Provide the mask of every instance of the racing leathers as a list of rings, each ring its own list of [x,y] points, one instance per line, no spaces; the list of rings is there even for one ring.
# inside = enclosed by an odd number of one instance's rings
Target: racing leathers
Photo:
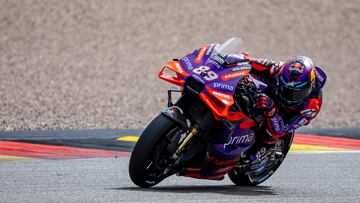
[[[264,120],[266,128],[266,132],[272,137],[263,137],[262,141],[266,143],[272,143],[277,141],[277,139],[293,131],[302,126],[309,124],[311,120],[315,118],[321,109],[322,101],[322,88],[324,85],[327,77],[320,67],[315,66],[316,77],[315,84],[309,97],[303,101],[299,103],[291,105],[287,105],[282,102],[277,94],[275,85],[276,85],[275,77],[284,65],[284,62],[277,62],[267,59],[250,59],[252,67],[250,74],[257,76],[269,86],[265,91],[265,94],[261,94],[257,96],[256,107],[264,109]]]
[[[259,124],[243,118],[240,116],[238,120],[236,117],[236,107],[230,109],[235,116],[226,119],[238,125],[238,129],[244,131],[248,129],[250,135],[252,131],[260,131],[265,130],[269,136],[262,136],[260,140],[264,143],[270,144],[276,142],[277,139],[293,131],[301,126],[306,125],[317,115],[320,110],[322,102],[322,93],[321,89],[325,82],[326,78],[325,74],[320,68],[316,69],[316,83],[309,98],[295,105],[284,105],[278,98],[274,89],[276,84],[275,76],[284,65],[284,62],[276,62],[264,59],[254,59],[246,53],[241,53],[234,55],[229,55],[222,59],[214,60],[214,58],[208,60],[206,65],[213,65],[218,68],[225,68],[234,67],[242,63],[250,63],[251,69],[249,77],[244,77],[238,84],[248,78],[255,81],[260,81],[265,84],[266,89],[262,90],[256,97],[256,107],[262,109],[264,113],[260,118],[262,118]],[[230,170],[236,165],[234,165],[240,158],[241,154],[237,154],[231,157],[225,153],[227,157],[223,157],[219,156],[223,151],[227,145],[231,145],[231,138],[229,143],[223,143],[223,136],[214,136],[219,138],[220,142],[210,142],[209,148],[206,160],[203,164],[198,165],[196,164],[185,167],[182,175],[198,178],[217,179],[221,179]],[[202,48],[194,51],[197,55],[201,55],[203,49],[207,50],[206,55],[211,55],[217,45],[213,44],[207,49]],[[236,131],[230,135],[236,140]],[[266,134],[261,132],[256,134],[256,137]],[[234,98],[236,102],[237,97],[236,86]],[[229,141],[228,136],[225,140]]]

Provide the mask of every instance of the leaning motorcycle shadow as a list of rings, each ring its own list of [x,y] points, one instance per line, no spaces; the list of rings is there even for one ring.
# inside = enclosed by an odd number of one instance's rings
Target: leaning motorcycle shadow
[[[279,195],[272,187],[268,186],[246,186],[224,185],[203,185],[199,186],[189,185],[178,185],[174,186],[159,186],[151,188],[128,187],[118,188],[114,189],[121,190],[134,191],[155,192],[159,192],[164,193],[162,192],[175,193],[209,193],[213,194],[216,193],[225,195],[240,196],[250,196],[273,195]]]

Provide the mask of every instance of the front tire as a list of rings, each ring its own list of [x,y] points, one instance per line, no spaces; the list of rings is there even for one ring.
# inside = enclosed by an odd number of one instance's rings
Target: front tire
[[[154,162],[154,155],[156,150],[159,146],[161,142],[167,138],[168,134],[175,131],[177,127],[174,121],[173,121],[161,114],[160,114],[148,125],[139,138],[133,150],[130,158],[129,167],[129,173],[130,177],[134,184],[140,187],[144,188],[148,188],[153,186],[157,184],[167,177],[167,176],[155,178],[149,175],[149,169],[150,165]]]

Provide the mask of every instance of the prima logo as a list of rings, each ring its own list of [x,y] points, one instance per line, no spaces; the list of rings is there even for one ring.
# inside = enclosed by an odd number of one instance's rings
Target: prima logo
[[[224,144],[224,148],[229,145],[246,144],[247,144],[251,143],[254,139],[255,135],[254,136],[254,132],[250,132],[249,134],[241,135],[233,137],[231,139],[228,143]]]
[[[188,70],[192,70],[193,69],[193,65],[192,64],[188,58],[189,57],[184,56],[186,57],[181,58],[180,60],[184,61],[185,64],[188,69]]]
[[[228,90],[233,91],[234,89],[234,87],[230,85],[221,83],[214,83],[213,86],[214,84],[214,88],[219,88]]]

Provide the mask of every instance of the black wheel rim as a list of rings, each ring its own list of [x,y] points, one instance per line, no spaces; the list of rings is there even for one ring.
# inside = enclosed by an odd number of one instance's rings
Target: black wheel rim
[[[175,173],[173,172],[169,172],[165,174],[164,175],[164,170],[171,164],[170,155],[171,157],[172,153],[168,151],[167,146],[171,143],[171,139],[181,133],[178,127],[174,127],[176,128],[171,129],[167,135],[157,144],[157,146],[152,154],[152,158],[147,167],[145,171],[146,173],[145,177],[145,181],[149,184],[156,184],[165,178]]]

